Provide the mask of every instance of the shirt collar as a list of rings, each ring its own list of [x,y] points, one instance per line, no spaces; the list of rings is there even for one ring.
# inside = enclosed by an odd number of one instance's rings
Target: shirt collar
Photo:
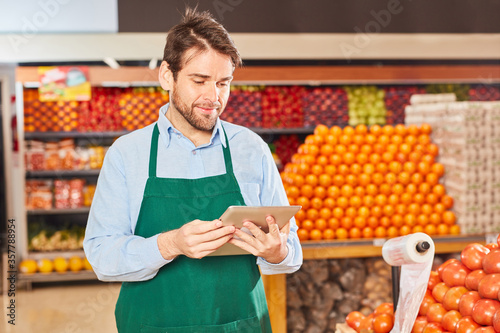
[[[170,145],[171,135],[176,134],[184,135],[181,132],[174,128],[174,127],[170,121],[165,115],[169,106],[169,102],[160,108],[158,123],[159,130],[160,136],[167,147]],[[217,118],[215,126],[213,130],[212,135],[210,141],[207,145],[213,145],[217,143],[221,143],[226,149],[226,138],[223,129],[221,119]]]

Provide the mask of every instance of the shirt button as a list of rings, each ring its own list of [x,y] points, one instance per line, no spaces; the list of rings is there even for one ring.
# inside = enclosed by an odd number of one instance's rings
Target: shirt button
[[[180,140],[181,136],[180,134],[179,134],[177,134],[177,138],[179,138]]]
[[[196,155],[196,151],[192,151],[192,154],[195,155]]]

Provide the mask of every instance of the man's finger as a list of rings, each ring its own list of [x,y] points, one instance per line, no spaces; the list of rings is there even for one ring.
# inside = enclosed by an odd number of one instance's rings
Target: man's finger
[[[218,220],[208,221],[195,220],[189,223],[189,227],[193,229],[191,230],[193,234],[203,234],[208,232],[214,230],[218,229],[222,227],[222,221]]]
[[[280,231],[278,226],[273,216],[270,215],[266,217],[266,221],[268,225],[270,234],[276,237],[279,236]]]

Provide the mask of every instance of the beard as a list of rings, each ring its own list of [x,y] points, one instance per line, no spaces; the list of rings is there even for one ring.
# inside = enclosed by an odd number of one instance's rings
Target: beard
[[[189,106],[181,99],[177,93],[176,94],[177,89],[173,89],[171,98],[171,102],[174,107],[183,117],[191,126],[198,130],[207,131],[211,131],[215,126],[218,116],[222,113],[223,109],[221,103],[209,103],[211,102],[203,103],[199,103]],[[216,112],[209,114],[199,114],[195,113],[194,108],[199,107],[209,109],[214,108]]]

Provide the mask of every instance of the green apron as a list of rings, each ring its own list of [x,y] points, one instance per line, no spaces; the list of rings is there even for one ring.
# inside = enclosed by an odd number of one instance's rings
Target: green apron
[[[268,310],[262,281],[255,257],[251,255],[237,255],[233,256],[217,256],[194,259],[184,256],[180,256],[160,269],[156,276],[150,280],[135,282],[123,282],[115,311],[117,327],[120,333],[152,333],[201,332],[205,333],[234,332],[271,332]],[[147,238],[163,232],[179,228],[186,223],[196,219],[211,221],[220,217],[229,205],[245,205],[239,186],[234,175],[227,136],[226,137],[226,148],[223,147],[226,174],[197,179],[158,178],[156,174],[159,131],[156,124],[152,136],[148,178],[135,231],[134,234]]]

